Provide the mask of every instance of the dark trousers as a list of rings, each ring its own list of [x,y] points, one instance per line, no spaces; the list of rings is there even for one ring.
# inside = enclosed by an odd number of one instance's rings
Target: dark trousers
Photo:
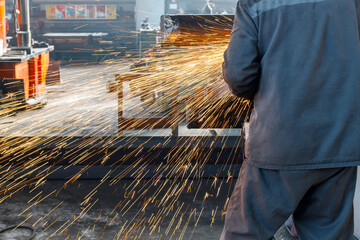
[[[356,180],[357,167],[294,171],[282,171],[262,169],[250,166],[244,162],[227,208],[225,224],[221,240],[267,240],[271,238],[292,213],[293,214],[295,225],[301,240],[353,240],[354,229],[353,202]]]

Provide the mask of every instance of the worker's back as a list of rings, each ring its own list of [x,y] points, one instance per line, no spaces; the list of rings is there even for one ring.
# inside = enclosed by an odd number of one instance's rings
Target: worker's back
[[[225,79],[233,89],[234,93],[240,96],[247,96],[246,87],[240,87],[245,84],[256,90],[254,97],[254,109],[251,117],[250,134],[247,143],[247,158],[252,165],[272,169],[291,169],[322,168],[358,165],[360,161],[360,45],[359,37],[360,11],[360,1],[356,0],[239,0],[238,13],[249,25],[235,21],[235,26],[229,48],[225,55],[224,74]],[[257,58],[252,50],[235,48],[248,36],[250,42],[256,43]],[[259,76],[255,76],[256,61],[259,63]],[[236,58],[238,51],[238,57],[249,56],[241,60]],[[251,82],[255,82],[256,78],[260,79],[256,86]],[[245,61],[252,61],[247,66]]]

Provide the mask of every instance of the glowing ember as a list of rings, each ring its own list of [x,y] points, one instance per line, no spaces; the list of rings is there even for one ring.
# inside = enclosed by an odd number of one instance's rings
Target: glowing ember
[[[109,122],[109,118],[118,118],[110,111],[117,106],[117,93],[106,93],[106,81],[115,77],[114,73],[125,74],[134,60],[129,58],[108,61],[100,66],[90,66],[83,69],[81,63],[74,63],[66,67],[77,69],[75,74],[63,76],[64,80],[60,87],[47,89],[49,97],[54,96],[42,110],[31,110],[19,113],[19,117],[10,115],[16,110],[23,107],[19,102],[10,101],[18,93],[11,93],[3,102],[0,114],[5,117],[1,118],[0,132],[2,136],[0,148],[1,155],[0,204],[19,192],[31,188],[29,206],[20,213],[26,217],[22,223],[32,221],[34,226],[43,226],[44,231],[51,229],[51,236],[65,235],[71,226],[89,214],[98,214],[98,218],[107,217],[107,224],[104,229],[116,223],[121,225],[115,239],[131,239],[159,231],[164,219],[169,218],[165,239],[170,239],[175,233],[180,231],[180,240],[187,230],[194,232],[204,209],[191,208],[191,202],[179,202],[179,198],[182,194],[195,193],[195,198],[202,199],[205,203],[208,199],[218,197],[221,190],[226,188],[229,196],[234,170],[231,164],[238,164],[242,157],[239,150],[241,146],[240,138],[233,144],[231,156],[223,157],[227,142],[226,136],[221,143],[215,143],[216,138],[206,138],[199,135],[211,135],[208,130],[194,130],[197,136],[187,137],[175,147],[169,150],[164,159],[160,159],[162,148],[166,148],[171,141],[171,135],[166,129],[185,125],[190,121],[196,120],[204,127],[215,125],[217,134],[226,134],[226,128],[231,128],[231,122],[239,121],[249,112],[249,102],[230,96],[221,78],[221,65],[226,43],[221,37],[211,46],[191,46],[175,48],[160,48],[155,50],[154,57],[147,59],[147,66],[140,66],[131,69],[131,73],[147,73],[133,80],[125,82],[122,87],[124,91],[122,102],[124,114],[117,127],[117,120]],[[54,228],[59,219],[53,219],[52,214],[64,205],[63,201],[57,202],[49,212],[37,219],[32,219],[32,209],[50,197],[55,199],[70,185],[75,186],[77,180],[97,165],[106,165],[114,155],[122,157],[111,163],[112,167],[95,188],[80,201],[81,212],[72,219],[61,219],[64,223],[59,228]],[[167,126],[156,133],[163,131],[165,139],[162,144],[147,149],[142,143],[137,147],[130,147],[144,134],[153,134],[148,132],[156,122],[147,129],[129,130],[139,128],[136,124],[148,118],[166,119]],[[63,187],[45,195],[38,188],[46,183],[46,179],[64,168],[66,164],[65,170],[75,166],[83,166],[80,170],[67,179]],[[123,191],[123,195],[112,211],[106,216],[98,209],[103,197],[96,193],[106,185],[114,192]],[[206,166],[209,162],[224,166],[205,184],[201,184]],[[225,213],[226,206],[217,206],[213,211],[208,225],[213,223]],[[92,222],[86,231],[78,235],[79,239],[94,228],[97,222]],[[191,131],[184,126],[179,135],[190,135]],[[119,182],[130,175],[133,180],[126,185]],[[214,153],[213,144],[223,145],[222,150]],[[140,209],[130,218],[127,213],[133,209]],[[144,218],[144,211],[153,211],[150,218]],[[222,171],[226,171],[227,179],[220,176]],[[71,149],[75,137],[81,137]],[[122,222],[118,219],[127,216],[128,221]],[[136,118],[140,121],[125,121],[130,118]],[[117,88],[120,83],[113,83],[113,87]],[[117,136],[118,131],[124,136]],[[93,74],[87,72],[92,68]],[[127,150],[122,152],[125,145]],[[204,195],[198,195],[199,191]]]

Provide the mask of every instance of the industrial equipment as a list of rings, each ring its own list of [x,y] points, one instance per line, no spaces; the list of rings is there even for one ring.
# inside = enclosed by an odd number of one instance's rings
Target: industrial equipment
[[[162,61],[164,55],[178,54],[178,52],[201,52],[213,51],[216,49],[222,53],[224,47],[229,43],[232,26],[233,15],[167,15],[161,17],[161,33],[163,41],[160,46],[144,53],[149,56],[133,64],[130,72],[117,74],[116,79],[118,83],[119,97],[119,125],[123,124],[127,126],[131,125],[136,128],[151,127],[151,128],[172,126],[172,128],[176,128],[172,119],[179,118],[179,115],[186,115],[187,122],[187,126],[191,128],[241,128],[247,114],[233,114],[239,111],[240,105],[240,100],[231,95],[217,94],[219,86],[224,87],[220,72],[214,75],[203,84],[193,84],[187,88],[185,83],[180,84],[183,86],[175,87],[165,93],[159,93],[157,85],[161,85],[162,80],[157,77],[160,73],[168,70],[162,70],[168,68],[161,65],[171,64],[171,59],[165,57],[166,61]],[[129,82],[130,90],[134,96],[138,95],[143,97],[147,94],[148,103],[152,103],[158,95],[165,96],[169,96],[161,102],[167,106],[168,114],[138,118],[125,115],[123,87],[124,82]],[[152,81],[149,79],[155,79],[153,84],[132,84],[135,80],[143,78],[148,76],[144,81]],[[186,112],[180,110],[179,105],[185,105]],[[186,58],[186,54],[179,57]],[[188,88],[195,88],[190,92]],[[177,129],[172,132],[176,135]],[[223,88],[219,91],[226,92]],[[185,73],[188,69],[182,69]],[[209,101],[203,101],[206,97]]]
[[[50,44],[54,45],[55,49],[55,59],[58,60],[62,59],[67,56],[68,57],[74,57],[74,55],[81,55],[86,57],[86,55],[91,56],[95,56],[95,60],[100,60],[97,58],[103,58],[108,55],[115,51],[112,49],[106,49],[107,45],[111,45],[113,43],[101,40],[109,34],[100,32],[99,33],[47,33],[43,35]]]
[[[91,0],[80,1],[60,0],[53,1],[43,0],[32,0],[31,19],[33,26],[31,30],[36,35],[39,40],[48,42],[54,46],[55,50],[51,53],[51,57],[57,60],[79,59],[83,59],[100,61],[106,58],[125,55],[123,54],[136,47],[137,34],[135,31],[135,21],[134,10],[136,1],[112,0],[103,1]]]
[[[49,53],[54,48],[45,43],[37,43],[32,40],[30,28],[30,15],[29,0],[15,0],[13,12],[14,28],[12,37],[7,36],[6,19],[5,0],[0,0],[0,81],[2,110],[9,111],[22,109],[25,102],[34,104],[43,102],[45,93],[46,79],[49,63]],[[12,40],[10,45],[7,43]]]

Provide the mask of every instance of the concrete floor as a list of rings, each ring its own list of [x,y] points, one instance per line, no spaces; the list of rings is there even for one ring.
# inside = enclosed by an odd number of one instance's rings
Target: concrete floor
[[[64,181],[57,180],[48,181],[35,190],[25,189],[4,201],[0,206],[0,229],[19,224],[26,219],[25,226],[33,226],[36,233],[35,239],[41,240],[46,239],[107,239],[183,239],[206,240],[218,240],[220,236],[224,222],[224,218],[221,213],[227,198],[228,188],[222,188],[218,196],[208,197],[205,202],[203,197],[210,189],[211,181],[204,179],[195,183],[203,186],[196,191],[181,194],[174,202],[173,207],[166,216],[164,216],[154,232],[150,232],[151,224],[148,223],[152,216],[157,214],[159,210],[164,209],[153,204],[148,205],[145,210],[141,211],[142,202],[122,211],[118,204],[125,200],[125,188],[131,184],[132,180],[123,180],[110,187],[110,181],[105,181],[87,203],[83,203],[86,195],[90,193],[101,182],[98,180],[77,181],[73,184],[69,184],[64,188]],[[291,237],[285,229],[281,229],[276,235],[276,239],[286,240],[297,239]],[[18,232],[13,232],[6,235],[0,233],[0,239],[10,240],[15,239],[19,240],[27,238],[18,238]],[[34,196],[46,196],[50,194],[46,199],[30,207],[35,201]],[[146,193],[145,199],[154,195],[156,189],[154,188]],[[82,211],[92,204],[96,202],[85,215],[81,215]],[[136,187],[140,190],[146,183],[145,179]],[[64,226],[75,219],[77,220],[64,231]]]

